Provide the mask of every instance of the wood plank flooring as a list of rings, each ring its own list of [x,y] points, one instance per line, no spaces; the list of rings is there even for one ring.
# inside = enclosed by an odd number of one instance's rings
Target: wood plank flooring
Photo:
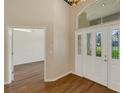
[[[15,66],[15,80],[12,84],[8,85],[5,85],[4,92],[5,93],[118,93],[116,92],[111,90],[105,87],[91,81],[77,76],[72,74],[69,75],[58,80],[54,82],[45,83],[43,79],[43,68],[44,62],[35,62],[37,63],[32,63],[23,65]]]

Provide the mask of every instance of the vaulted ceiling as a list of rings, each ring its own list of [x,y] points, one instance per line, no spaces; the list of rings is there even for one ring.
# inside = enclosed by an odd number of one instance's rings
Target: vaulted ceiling
[[[66,2],[70,5],[72,5],[72,3],[70,2],[67,1],[69,0],[63,0]]]
[[[92,20],[100,17],[107,16],[113,14],[121,12],[120,11],[120,0],[99,0],[99,2],[97,2],[90,6],[85,9],[85,11],[87,14],[87,19]]]

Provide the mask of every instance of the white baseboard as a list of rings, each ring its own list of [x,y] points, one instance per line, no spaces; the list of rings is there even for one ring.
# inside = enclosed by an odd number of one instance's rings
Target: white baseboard
[[[8,83],[9,82],[4,82],[4,85],[7,85]]]
[[[77,75],[74,71],[71,71],[72,74]]]
[[[11,84],[13,80],[6,80],[5,82],[4,80],[4,85],[6,85]]]
[[[27,64],[40,62],[44,62],[46,60],[38,60],[34,61],[22,62],[15,64],[13,64],[13,66],[26,65]]]
[[[82,77],[84,76],[76,73],[77,72],[71,71],[71,72],[71,73],[80,77]]]
[[[119,85],[115,83],[112,83],[112,82],[108,84],[108,88],[109,88],[118,92],[120,92],[120,85]]]
[[[6,81],[5,80],[4,85],[7,85],[11,83],[12,82],[8,82]]]
[[[52,82],[57,80],[70,74],[71,74],[72,71],[70,71],[66,73],[55,78],[49,79],[45,79],[45,82]]]

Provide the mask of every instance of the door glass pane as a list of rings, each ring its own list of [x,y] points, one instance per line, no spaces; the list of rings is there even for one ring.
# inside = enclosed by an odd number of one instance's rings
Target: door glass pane
[[[81,55],[81,35],[78,35],[78,55]]]
[[[91,46],[91,33],[87,33],[87,55],[91,56],[92,55]]]
[[[112,59],[119,59],[119,37],[120,37],[119,33],[119,29],[113,29],[112,32]]]
[[[97,57],[101,57],[101,39],[102,33],[100,32],[96,32],[96,55]]]

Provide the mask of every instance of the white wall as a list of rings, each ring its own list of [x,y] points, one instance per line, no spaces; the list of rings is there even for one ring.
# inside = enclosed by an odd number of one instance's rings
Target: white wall
[[[45,29],[28,29],[32,32],[29,32],[19,31],[13,30],[13,53],[14,51],[13,59],[14,65],[16,65],[28,63],[40,61],[44,60],[44,55],[45,57],[44,51],[45,53],[44,49],[45,51],[44,47],[45,49],[44,45],[45,47],[45,37],[44,35]]]

